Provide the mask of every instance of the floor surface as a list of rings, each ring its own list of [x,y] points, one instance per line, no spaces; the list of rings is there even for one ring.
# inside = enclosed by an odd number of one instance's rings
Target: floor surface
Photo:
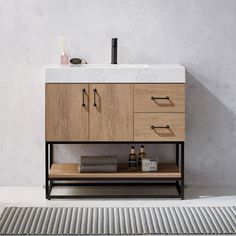
[[[91,207],[89,206],[98,207],[127,207],[158,206],[236,206],[236,187],[223,187],[219,188],[211,187],[206,188],[194,187],[185,187],[185,200],[165,199],[144,199],[140,198],[128,199],[87,199],[65,200],[46,200],[44,195],[44,188],[40,187],[0,187],[0,212],[7,206],[62,206]]]
[[[163,199],[142,199],[138,198],[130,199],[88,199],[66,200],[49,200],[51,201],[45,199],[45,189],[41,187],[0,187],[0,214],[3,210],[5,206],[19,206],[32,207],[30,206],[45,207],[43,206],[51,207],[56,206],[61,207],[65,206],[66,207],[107,207],[126,207],[159,206],[236,206],[236,187],[223,187],[219,188],[213,187],[204,188],[200,187],[185,187],[185,200]]]

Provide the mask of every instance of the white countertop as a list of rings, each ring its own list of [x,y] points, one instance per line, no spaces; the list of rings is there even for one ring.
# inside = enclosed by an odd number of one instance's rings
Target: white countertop
[[[154,64],[150,65],[144,64],[119,64],[115,65],[111,64],[88,64],[86,65],[70,66],[52,65],[45,67],[45,83],[185,83],[185,69],[183,66],[176,64]]]

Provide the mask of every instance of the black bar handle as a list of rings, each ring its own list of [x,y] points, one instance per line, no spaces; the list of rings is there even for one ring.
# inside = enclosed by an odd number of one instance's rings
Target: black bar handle
[[[171,127],[169,125],[163,126],[155,126],[153,125],[149,128],[153,129],[160,128],[164,128],[169,129]]]
[[[85,97],[86,89],[84,87],[82,90],[82,106],[85,107]]]
[[[96,97],[97,89],[95,89],[97,88],[93,89],[94,95],[94,101],[93,106],[95,106],[96,108],[97,104],[96,101]]]
[[[156,97],[152,96],[151,99],[152,100],[165,100],[163,99],[168,100],[169,100],[169,96],[163,97]]]

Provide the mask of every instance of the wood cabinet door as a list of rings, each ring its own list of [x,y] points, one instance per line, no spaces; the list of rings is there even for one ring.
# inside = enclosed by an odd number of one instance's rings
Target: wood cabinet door
[[[46,92],[45,96],[46,110],[46,128],[45,133],[46,137],[46,141],[88,141],[88,118],[89,114],[88,91],[88,84],[46,84]]]
[[[89,137],[90,141],[133,141],[133,84],[89,84],[90,98],[90,104],[89,133]]]

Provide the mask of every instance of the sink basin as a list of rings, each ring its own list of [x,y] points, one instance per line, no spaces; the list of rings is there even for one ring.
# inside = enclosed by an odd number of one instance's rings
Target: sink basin
[[[176,64],[173,65],[169,64],[103,64],[85,64],[83,65],[72,65],[74,66],[66,65],[68,66],[55,65],[49,66],[45,68],[45,79],[46,83],[185,83],[185,69],[183,66]]]

